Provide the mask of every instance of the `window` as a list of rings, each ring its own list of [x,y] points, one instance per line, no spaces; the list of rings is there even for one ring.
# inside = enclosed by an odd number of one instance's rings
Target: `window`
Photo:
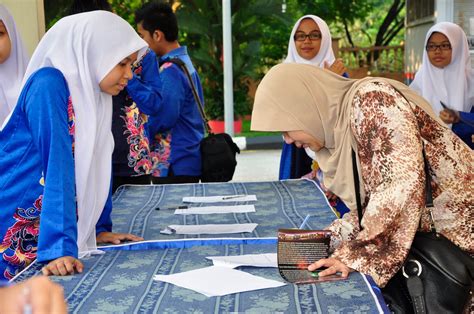
[[[407,22],[409,23],[433,16],[434,14],[435,0],[407,0]]]

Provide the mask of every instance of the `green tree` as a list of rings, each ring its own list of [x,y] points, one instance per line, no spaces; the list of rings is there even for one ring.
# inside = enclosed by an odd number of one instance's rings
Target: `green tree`
[[[191,0],[181,2],[176,11],[183,36],[183,41],[190,49],[190,53],[198,69],[203,83],[206,111],[211,119],[219,119],[223,117],[223,72],[222,7],[222,0]],[[264,57],[262,47],[263,39],[266,35],[271,34],[271,25],[284,22],[286,26],[290,25],[281,9],[281,2],[272,0],[248,0],[244,1],[232,1],[232,24],[234,103],[235,115],[242,115],[250,112],[250,101],[248,97],[248,79],[256,79],[260,77],[261,61]]]

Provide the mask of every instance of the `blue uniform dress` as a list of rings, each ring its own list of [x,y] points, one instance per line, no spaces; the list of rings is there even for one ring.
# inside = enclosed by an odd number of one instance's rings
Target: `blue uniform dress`
[[[452,125],[452,129],[454,133],[460,137],[471,149],[474,149],[474,144],[472,140],[472,136],[474,133],[474,106],[470,112],[459,112],[460,116],[460,121]]]
[[[64,256],[77,256],[77,220],[74,161],[74,113],[67,84],[61,72],[53,68],[41,68],[30,77],[23,89],[11,118],[0,134],[0,278],[10,279],[37,258],[40,263]],[[103,216],[100,223],[109,224],[101,227],[102,232],[111,228],[110,217]]]
[[[185,63],[192,77],[200,99],[203,99],[202,89],[199,77],[187,53],[187,47],[183,46],[173,50],[160,58],[160,65],[161,91],[163,104],[157,114],[150,116],[147,125],[147,130],[155,159],[162,162],[168,160],[174,176],[190,176],[197,177],[201,175],[201,165],[200,142],[204,136],[204,126],[188,80],[183,71],[175,64],[165,61],[170,58],[179,58]],[[159,164],[154,166],[153,177],[164,177],[168,176],[167,169],[160,169]]]

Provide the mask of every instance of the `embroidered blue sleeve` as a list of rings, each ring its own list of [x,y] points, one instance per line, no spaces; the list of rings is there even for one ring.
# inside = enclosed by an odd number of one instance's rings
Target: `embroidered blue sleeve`
[[[156,56],[153,52],[149,52],[144,57],[141,63],[135,71],[133,78],[128,82],[127,91],[142,112],[148,115],[157,114],[161,108],[163,101],[161,93],[161,83]]]
[[[75,195],[75,183],[74,164],[72,148],[72,140],[69,134],[68,121],[68,111],[69,91],[65,80],[61,72],[52,68],[44,68],[36,72],[26,87],[28,90],[22,105],[25,112],[34,143],[42,156],[43,166],[44,189],[40,219],[40,228],[37,259],[41,262],[58,258],[64,256],[78,256],[77,239],[77,219]]]

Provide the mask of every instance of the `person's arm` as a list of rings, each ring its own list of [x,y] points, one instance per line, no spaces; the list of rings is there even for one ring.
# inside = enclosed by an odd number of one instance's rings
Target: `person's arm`
[[[163,99],[161,93],[161,82],[156,55],[150,51],[144,57],[141,65],[134,71],[139,73],[140,79],[135,72],[132,79],[128,81],[127,90],[129,95],[137,105],[141,112],[148,115],[153,115],[158,113],[163,105]]]
[[[181,69],[177,65],[170,63],[164,63],[162,73],[161,71],[162,89],[163,105],[157,113],[153,115],[150,115],[149,120],[147,124],[150,137],[159,132],[164,132],[173,128],[177,122],[181,111],[181,107],[184,103],[186,91],[184,87],[187,82]]]
[[[425,203],[425,178],[422,145],[416,119],[407,103],[399,97],[380,92],[377,100],[366,97],[354,108],[353,117],[365,117],[354,122],[353,130],[357,145],[364,182],[369,198],[362,220],[363,230],[359,232],[356,208],[351,210],[350,214],[334,222],[329,229],[333,231],[341,242],[332,255],[331,259],[342,263],[347,267],[370,274],[379,285],[383,286],[394,275],[405,259],[419,224],[422,209]],[[323,262],[313,266],[330,266]]]
[[[23,104],[33,142],[40,154],[43,162],[44,188],[41,211],[40,228],[37,259],[41,262],[64,256],[78,256],[78,250],[76,242],[77,238],[77,219],[75,195],[75,185],[74,162],[72,150],[72,142],[68,126],[68,102],[69,94],[66,81],[60,72],[49,68],[37,73],[28,88],[26,98]]]

